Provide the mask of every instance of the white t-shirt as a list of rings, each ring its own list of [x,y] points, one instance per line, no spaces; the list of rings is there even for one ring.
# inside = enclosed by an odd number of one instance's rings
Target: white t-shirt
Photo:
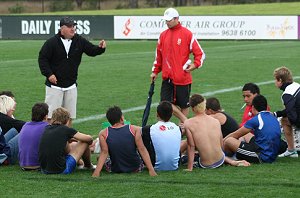
[[[150,127],[150,135],[155,152],[156,156],[156,161],[154,166],[155,170],[174,170],[178,169],[178,164],[180,156],[180,152],[181,134],[180,128],[175,124],[172,122],[166,122],[158,121],[158,122]]]
[[[67,55],[67,58],[69,53],[69,52],[72,41],[71,39],[65,39],[61,38],[62,41],[64,45]]]

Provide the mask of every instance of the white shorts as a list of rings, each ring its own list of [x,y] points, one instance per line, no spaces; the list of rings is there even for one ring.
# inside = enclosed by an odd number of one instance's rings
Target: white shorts
[[[61,89],[61,90],[56,87],[57,88],[53,88],[46,86],[46,90],[45,103],[47,103],[49,107],[49,111],[48,118],[51,118],[53,110],[58,109],[56,108],[62,107],[66,108],[69,112],[72,119],[75,119],[76,117],[77,94],[77,88],[75,84],[74,88],[72,85],[71,87],[73,88],[65,90]]]

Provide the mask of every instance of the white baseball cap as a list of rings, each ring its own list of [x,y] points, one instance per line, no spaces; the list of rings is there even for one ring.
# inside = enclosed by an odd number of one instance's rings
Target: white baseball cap
[[[162,19],[168,21],[169,21],[176,17],[179,17],[179,14],[177,10],[173,8],[169,8],[165,10],[164,15]]]

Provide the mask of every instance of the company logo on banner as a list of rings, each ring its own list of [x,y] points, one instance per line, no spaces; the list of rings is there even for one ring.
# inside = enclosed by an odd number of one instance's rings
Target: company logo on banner
[[[117,39],[157,39],[159,36],[160,32],[167,28],[165,22],[161,20],[161,17],[145,16],[142,17],[138,16],[114,16],[114,38]]]
[[[270,37],[273,38],[284,38],[291,32],[292,32],[297,29],[296,26],[291,25],[290,19],[288,18],[287,18],[280,24],[268,24],[267,27],[267,31]]]
[[[126,36],[128,36],[128,34],[129,34],[131,30],[129,26],[130,26],[131,20],[130,22],[130,17],[126,22],[124,28],[123,34]]]
[[[186,27],[192,31],[196,38],[201,39],[298,39],[298,16],[180,16],[179,19],[182,25]],[[158,39],[161,32],[167,29],[165,21],[161,19],[161,16],[114,16],[114,39]]]

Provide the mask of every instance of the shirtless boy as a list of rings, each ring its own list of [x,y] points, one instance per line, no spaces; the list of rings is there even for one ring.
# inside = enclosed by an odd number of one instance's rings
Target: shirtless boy
[[[249,166],[250,164],[246,161],[235,161],[230,159],[226,157],[222,149],[223,147],[223,139],[221,131],[221,127],[219,121],[213,117],[209,116],[205,113],[206,107],[206,102],[204,97],[198,94],[195,94],[191,96],[189,103],[195,116],[184,122],[184,126],[186,133],[188,144],[188,170],[192,172],[194,159],[195,150],[198,150],[200,158],[199,163],[202,168],[216,168],[221,166],[225,162],[231,165],[236,166]]]

